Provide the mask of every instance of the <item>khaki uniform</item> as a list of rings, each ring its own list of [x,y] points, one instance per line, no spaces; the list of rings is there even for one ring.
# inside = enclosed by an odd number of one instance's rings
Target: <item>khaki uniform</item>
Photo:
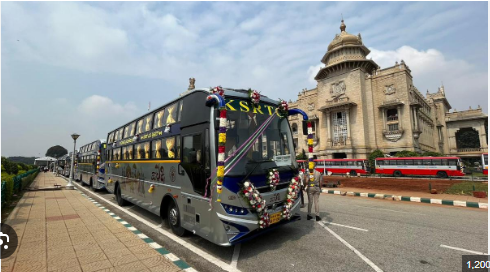
[[[311,215],[311,211],[313,203],[315,206],[315,215],[318,216],[320,215],[319,210],[319,203],[318,203],[321,190],[320,185],[322,177],[321,173],[313,169],[314,173],[314,179],[315,180],[311,181],[310,180],[309,174],[305,174],[304,177],[303,183],[306,188],[306,189],[308,196],[308,215],[312,216]]]

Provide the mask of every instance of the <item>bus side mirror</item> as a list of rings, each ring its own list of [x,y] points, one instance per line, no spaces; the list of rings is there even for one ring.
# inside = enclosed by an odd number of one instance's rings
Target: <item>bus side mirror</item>
[[[308,135],[308,129],[307,122],[309,121],[304,120],[302,121],[303,135]],[[316,123],[312,122],[311,121],[312,129],[315,130],[315,124]]]
[[[184,175],[185,173],[183,168],[181,164],[179,162],[178,167],[178,174],[180,175]]]

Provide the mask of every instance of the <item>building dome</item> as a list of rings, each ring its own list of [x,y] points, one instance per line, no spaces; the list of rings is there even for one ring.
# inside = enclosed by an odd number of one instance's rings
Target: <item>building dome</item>
[[[362,45],[362,41],[360,37],[360,36],[353,35],[345,31],[346,27],[343,20],[341,22],[340,30],[341,28],[341,33],[336,35],[333,41],[329,44],[328,49],[328,51],[344,45]]]

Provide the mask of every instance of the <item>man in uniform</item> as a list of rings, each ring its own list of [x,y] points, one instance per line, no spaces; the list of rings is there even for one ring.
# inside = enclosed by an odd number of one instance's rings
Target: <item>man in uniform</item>
[[[319,210],[319,198],[321,190],[320,186],[322,178],[322,174],[319,171],[313,170],[313,173],[308,172],[311,170],[307,169],[306,168],[306,172],[304,176],[303,183],[306,189],[308,196],[308,211],[307,220],[314,219],[311,212],[313,203],[315,206],[315,211],[316,221],[321,221]]]

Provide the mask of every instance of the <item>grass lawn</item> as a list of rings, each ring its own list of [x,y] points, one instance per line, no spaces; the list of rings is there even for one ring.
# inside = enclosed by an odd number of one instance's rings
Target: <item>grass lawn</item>
[[[475,187],[475,191],[484,191],[488,193],[488,183],[476,182],[462,182],[453,185],[444,192],[444,193],[448,194],[463,195],[472,195],[473,190],[473,186]]]

